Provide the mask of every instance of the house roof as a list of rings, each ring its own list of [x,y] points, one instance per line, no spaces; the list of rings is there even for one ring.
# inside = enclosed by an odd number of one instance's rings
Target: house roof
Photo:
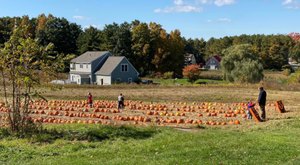
[[[125,57],[123,56],[110,56],[106,61],[99,71],[98,71],[94,74],[107,75],[111,75],[111,74],[113,71],[118,65]]]
[[[221,57],[218,55],[214,55],[213,57],[219,62],[221,62]]]
[[[71,60],[71,62],[76,63],[90,63],[103,55],[109,53],[108,51],[88,51],[79,56]]]

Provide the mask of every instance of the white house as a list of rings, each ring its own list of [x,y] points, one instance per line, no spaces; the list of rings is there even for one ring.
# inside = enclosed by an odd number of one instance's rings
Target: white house
[[[196,59],[194,54],[190,54],[188,53],[184,55],[185,59],[185,65],[197,64]]]
[[[69,78],[71,83],[82,84],[90,84],[109,85],[115,82],[132,82],[137,80],[139,74],[129,61],[128,61],[126,57],[120,56],[112,56],[111,52],[105,51],[89,51],[71,60],[70,67],[70,73]]]
[[[95,74],[102,66],[108,57],[112,55],[110,52],[106,51],[88,51],[83,54],[71,60],[70,67],[70,80],[72,83],[81,84],[92,84],[96,81]]]

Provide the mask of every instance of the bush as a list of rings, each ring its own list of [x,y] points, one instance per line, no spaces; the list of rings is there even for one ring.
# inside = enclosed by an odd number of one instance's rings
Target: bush
[[[289,83],[300,83],[300,71],[298,71],[292,74],[291,75],[289,79],[288,80]]]
[[[282,72],[283,75],[288,76],[292,73],[290,69],[284,69]]]
[[[166,72],[163,74],[163,78],[166,79],[172,79],[174,76],[173,77],[174,73],[175,72]]]
[[[183,73],[182,73],[184,77],[188,79],[188,81],[193,83],[195,81],[200,78],[200,74],[201,72],[198,65],[194,64],[193,65],[189,65],[183,68]]]

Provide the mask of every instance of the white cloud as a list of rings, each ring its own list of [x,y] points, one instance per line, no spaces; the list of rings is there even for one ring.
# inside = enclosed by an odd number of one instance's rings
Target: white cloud
[[[293,0],[283,0],[283,3],[281,4],[286,5],[293,3]]]
[[[75,19],[78,20],[83,20],[88,19],[86,17],[77,15],[72,17]]]
[[[219,6],[230,5],[236,2],[234,1],[236,0],[215,0],[214,3],[215,5]]]
[[[221,6],[234,4],[236,0],[195,0],[192,2],[193,1],[183,0],[173,0],[173,4],[172,6],[168,6],[164,8],[158,8],[153,11],[156,13],[171,13],[178,12],[176,13],[184,12],[188,13],[189,12],[200,12],[203,10],[202,5],[209,5],[213,4],[220,7]]]
[[[167,7],[163,9],[155,9],[154,12],[159,13],[171,13],[178,12],[176,13],[184,12],[188,13],[189,12],[199,12],[203,10],[201,8],[188,5],[183,5],[181,6],[177,6]]]
[[[283,0],[282,4],[287,8],[290,9],[300,9],[300,4],[299,0]]]
[[[199,3],[204,4],[215,4],[217,6],[221,6],[234,4],[235,2],[235,0],[197,0]]]
[[[231,19],[227,18],[220,18],[216,21],[221,22],[225,22],[230,23],[231,21]]]
[[[184,1],[183,3],[183,0],[174,0],[174,4],[177,5],[183,5]]]
[[[84,26],[84,29],[86,29],[90,27],[93,27],[99,29],[103,29],[103,26],[101,25],[92,24]]]
[[[200,6],[187,4],[182,0],[174,0],[173,2],[173,6],[166,7],[162,9],[160,8],[154,10],[155,13],[179,13],[186,12],[184,13],[195,12],[201,12],[202,10],[202,8]]]
[[[215,20],[210,20],[212,19],[207,20],[208,23],[214,23],[212,22],[221,23],[228,23],[232,22],[231,19],[227,18],[223,17],[225,18],[219,18]]]

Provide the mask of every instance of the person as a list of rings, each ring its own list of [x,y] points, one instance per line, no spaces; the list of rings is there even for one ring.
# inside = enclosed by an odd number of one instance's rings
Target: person
[[[93,103],[92,94],[89,92],[88,95],[88,103],[90,107],[91,109],[93,105]]]
[[[252,119],[252,115],[250,111],[250,109],[254,107],[255,105],[256,104],[251,102],[253,101],[250,100],[247,105],[247,109],[246,114],[247,112],[247,117],[248,119]]]
[[[263,121],[266,120],[266,114],[265,110],[266,100],[267,94],[263,87],[260,87],[259,90],[258,102],[261,112],[261,118]]]
[[[124,97],[121,92],[120,95],[118,97],[118,110],[121,109],[125,108],[124,107]]]

